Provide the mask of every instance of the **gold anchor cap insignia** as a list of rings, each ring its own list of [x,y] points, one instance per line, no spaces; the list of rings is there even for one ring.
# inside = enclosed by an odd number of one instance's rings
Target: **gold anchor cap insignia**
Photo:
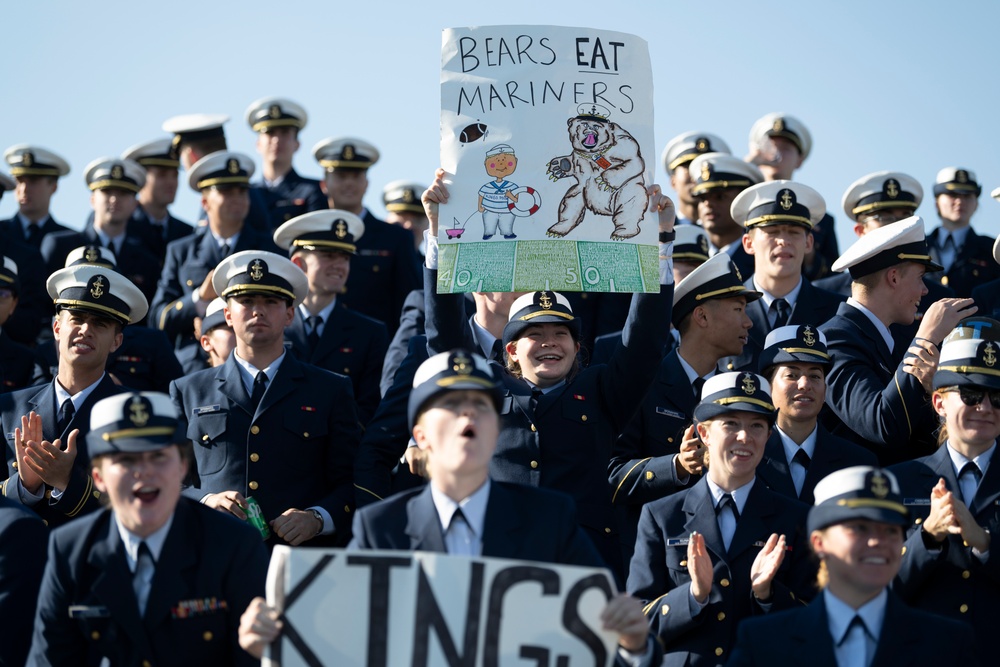
[[[335,234],[338,239],[344,239],[348,234],[348,227],[346,222],[342,219],[338,219],[335,223]]]
[[[756,392],[756,388],[754,380],[752,374],[748,373],[744,373],[742,383],[742,388],[744,392],[748,395],[752,395]]]
[[[897,198],[900,193],[900,187],[898,182],[894,179],[889,179],[886,183],[885,191],[888,196],[893,199]]]
[[[272,104],[269,109],[269,116],[273,119],[277,119],[281,117],[281,107],[277,104]]]
[[[785,125],[783,119],[779,117],[774,120],[772,127],[772,131],[780,133],[785,131]]]
[[[105,293],[105,278],[101,274],[92,279],[89,285],[89,292],[94,299],[100,299]]]
[[[803,330],[803,340],[805,344],[811,347],[815,345],[817,339],[810,326],[806,325]]]
[[[136,396],[129,402],[128,413],[128,418],[134,426],[141,428],[147,424],[150,418],[150,413],[146,404],[142,397]]]
[[[699,249],[706,254],[709,252],[708,242],[706,237],[699,235],[698,240]]]
[[[996,364],[997,360],[996,350],[995,349],[992,342],[987,342],[984,348],[984,362],[987,366],[992,367]]]
[[[24,167],[32,167],[34,163],[34,158],[33,153],[29,152],[24,152],[22,159],[22,163]]]
[[[349,161],[354,160],[355,156],[355,149],[353,145],[348,144],[343,147],[342,153],[342,158]]]
[[[956,170],[956,181],[960,183],[967,183],[969,179],[967,171],[963,170]]]
[[[256,259],[250,264],[248,274],[255,281],[259,281],[266,275],[267,269],[266,263],[259,259]]]
[[[124,175],[124,171],[122,166],[116,163],[111,170],[111,178],[117,180],[121,180]]]
[[[404,202],[408,203],[412,203],[415,198],[414,191],[408,188],[404,189],[402,197]]]
[[[786,188],[781,191],[779,197],[779,202],[782,209],[786,211],[790,210],[795,203],[795,198],[794,194],[791,190]]]
[[[711,168],[707,161],[702,163],[701,168],[701,180],[706,181],[710,180],[712,175]]]
[[[455,372],[466,374],[470,371],[469,366],[472,361],[469,357],[462,353],[459,353],[454,356],[452,360],[453,363],[452,368]]]
[[[97,261],[100,256],[98,250],[92,246],[88,246],[84,252],[84,259],[88,262],[93,262]]]
[[[541,307],[545,309],[549,309],[553,306],[553,301],[547,292],[542,292],[538,302]]]
[[[230,158],[227,162],[227,172],[234,175],[239,173],[240,169],[238,160],[234,158]]]
[[[890,488],[887,478],[880,472],[875,472],[872,477],[870,489],[877,498],[884,498],[889,494]]]

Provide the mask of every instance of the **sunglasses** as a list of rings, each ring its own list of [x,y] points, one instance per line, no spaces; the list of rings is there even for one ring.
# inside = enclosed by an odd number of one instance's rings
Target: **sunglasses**
[[[958,392],[963,403],[968,406],[976,406],[982,403],[984,398],[988,396],[993,407],[1000,408],[1000,390],[989,390],[966,387],[958,387],[945,390],[947,393]]]

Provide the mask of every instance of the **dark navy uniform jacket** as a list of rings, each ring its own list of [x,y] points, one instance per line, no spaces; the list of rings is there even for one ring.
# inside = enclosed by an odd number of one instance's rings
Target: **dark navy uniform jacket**
[[[366,209],[362,218],[365,225],[364,235],[356,242],[357,253],[351,260],[351,270],[342,299],[345,306],[385,323],[390,335],[394,334],[399,325],[400,312],[407,295],[413,290],[421,287],[420,262],[414,247],[412,233],[401,227],[387,223],[376,218]]]
[[[115,244],[119,247],[115,252],[117,263],[116,271],[126,277],[141,291],[148,301],[152,299],[156,291],[160,262],[146,247],[141,240],[127,231],[125,236]],[[88,244],[102,245],[92,225],[81,232],[68,232],[48,235],[42,242],[41,253],[50,274],[63,268],[67,257],[72,250]]]
[[[175,217],[169,213],[164,227],[160,225],[155,225],[140,203],[136,208],[128,224],[129,233],[139,238],[150,252],[158,258],[161,266],[164,262],[167,244],[178,239],[191,235],[197,231],[190,224]]]
[[[70,228],[55,221],[55,220],[50,214],[41,227],[41,234],[33,243],[25,237],[23,228],[17,215],[16,214],[9,219],[0,221],[0,235],[10,237],[39,249],[45,236],[55,233],[75,231]]]
[[[241,665],[249,667],[260,663],[239,647],[237,637],[240,616],[254,597],[264,593],[268,554],[257,532],[233,517],[181,497],[153,575],[145,616],[140,616],[124,546],[111,510],[99,512],[52,533],[49,546],[49,559],[42,584],[29,664],[51,666],[98,666],[106,656],[111,665]]]
[[[580,523],[610,568],[620,576],[623,571],[619,532],[606,471],[615,439],[624,429],[654,377],[656,366],[649,361],[656,358],[667,336],[674,285],[662,285],[659,294],[634,294],[622,344],[608,365],[585,367],[561,386],[538,398],[537,407],[532,407],[532,392],[527,382],[509,374],[504,367],[493,361],[493,372],[503,380],[505,392],[501,413],[501,429],[497,449],[492,459],[490,475],[495,480],[544,487],[570,494],[576,503]],[[426,323],[429,355],[468,345],[468,327],[462,318],[464,297],[460,294],[436,294],[437,270],[426,270],[425,277]]]
[[[832,473],[848,467],[864,465],[869,466],[878,466],[877,457],[870,451],[845,439],[833,435],[821,424],[817,424],[816,445],[803,483],[801,495],[796,495],[795,486],[790,473],[785,451],[778,430],[774,428],[765,448],[765,456],[756,469],[757,479],[764,482],[768,488],[784,496],[797,499],[809,506],[814,504],[813,490],[820,480]]]
[[[804,277],[801,287],[788,319],[787,325],[810,325],[817,328],[835,315],[840,304],[846,301],[846,297],[817,287]],[[729,370],[759,372],[758,360],[767,336],[773,328],[769,321],[767,308],[762,298],[747,304],[746,313],[754,324],[748,333],[748,341],[739,356],[727,358],[720,364]],[[755,289],[751,276],[743,284],[749,289]]]
[[[187,436],[194,443],[195,457],[185,495],[199,500],[207,494],[235,490],[258,501],[267,522],[291,508],[303,510],[321,505],[331,516],[336,530],[332,540],[313,541],[316,546],[344,545],[348,542],[354,505],[353,467],[361,432],[357,419],[350,382],[347,378],[299,361],[287,353],[254,414],[248,408],[250,398],[242,381],[234,354],[221,366],[178,379],[169,388],[180,417],[187,422]]]
[[[957,297],[965,298],[970,297],[975,288],[987,282],[1000,278],[1000,267],[993,258],[994,238],[976,234],[974,230],[969,227],[962,246],[958,251],[954,261],[947,271],[929,273],[928,277],[950,288]],[[940,244],[941,228],[939,227],[931,231],[927,238],[930,253],[935,262],[940,263]]]
[[[274,188],[269,188],[262,182],[251,184],[250,189],[256,193],[264,204],[272,231],[288,220],[312,211],[328,209],[328,201],[326,195],[322,192],[319,181],[302,177],[293,168]]]
[[[803,504],[772,492],[758,481],[752,486],[727,553],[719,528],[714,504],[706,478],[702,479],[690,489],[647,504],[643,509],[627,584],[628,592],[643,601],[651,629],[663,641],[665,657],[663,665],[716,665],[725,662],[735,641],[737,625],[749,616],[801,606],[801,599],[811,596],[815,571],[806,554],[805,522],[808,508]],[[713,563],[713,584],[706,605],[695,617],[690,609],[690,578],[687,565],[687,541],[694,530],[704,536],[706,549]],[[787,552],[772,585],[772,599],[766,607],[754,599],[751,587],[751,566],[772,533],[786,536]]]
[[[776,665],[791,667],[837,667],[833,639],[830,634],[824,596],[820,595],[808,607],[749,619],[740,625],[735,650],[726,665],[730,667],[772,667]],[[872,658],[871,667],[922,667],[927,665],[960,667],[984,664],[977,661],[972,650],[973,638],[970,631],[960,624],[937,615],[910,608],[890,591],[876,652]]]
[[[832,265],[841,256],[835,231],[835,220],[827,211],[823,217],[812,229],[812,236],[814,241],[812,261],[803,264],[803,275],[813,281],[829,275]]]
[[[975,288],[972,293],[972,297],[979,309],[975,316],[986,317],[1000,320],[1000,278]]]
[[[45,382],[51,379],[46,362],[32,349],[15,342],[8,336],[5,330],[0,330],[0,393],[7,393]]]
[[[31,642],[31,633],[41,579],[44,570],[49,532],[42,520],[36,514],[0,495],[0,618],[4,619],[3,624],[5,636],[0,645],[0,666],[9,667],[25,665]]]
[[[932,304],[938,300],[956,296],[952,290],[925,276],[924,283],[929,291],[920,301],[914,322],[908,325],[894,324],[889,327],[894,343],[893,355],[896,360],[900,360],[915,337],[923,315]],[[847,271],[814,282],[814,286],[839,294],[847,298],[851,297],[851,276]]]
[[[77,517],[100,508],[99,494],[92,481],[85,442],[85,438],[90,429],[90,416],[93,406],[102,399],[129,390],[115,384],[106,373],[76,412],[63,433],[56,433],[56,427],[59,408],[56,402],[54,380],[42,386],[32,387],[8,394],[0,394],[0,429],[6,442],[7,478],[0,489],[6,497],[19,503],[14,435],[14,429],[21,427],[21,418],[33,411],[41,415],[43,436],[50,442],[60,437],[65,448],[68,434],[75,429],[80,430],[77,440],[77,452],[68,487],[59,498],[46,498],[30,507],[52,526],[62,525]]]
[[[903,371],[902,361],[896,361],[898,351],[890,352],[882,336],[867,316],[858,309],[845,303],[840,306],[836,316],[820,327],[827,339],[827,347],[832,359],[832,366],[828,372],[826,402],[833,412],[826,417],[826,424],[833,433],[864,446],[877,454],[882,465],[922,455],[932,445],[938,424],[928,396],[915,376]]]
[[[350,378],[357,406],[358,416],[362,424],[368,424],[380,401],[379,382],[388,342],[384,324],[346,308],[338,299],[329,321],[324,323],[322,334],[315,350],[310,350],[300,310],[296,307],[294,320],[285,330],[286,341],[291,343],[294,354],[302,361]]]
[[[913,520],[908,532],[902,567],[893,589],[911,606],[959,620],[973,628],[976,638],[976,652],[984,665],[996,662],[995,633],[1000,622],[1000,555],[993,544],[984,563],[964,543],[960,535],[950,535],[940,549],[929,550],[922,537],[921,525],[929,515],[931,491],[941,477],[960,502],[963,497],[946,446],[942,446],[931,456],[897,465],[891,469],[897,477],[904,500]],[[1000,459],[995,451],[978,488],[970,511],[978,524],[990,531],[993,541],[1000,532]]]
[[[216,239],[206,230],[201,233],[188,236],[168,244],[166,257],[155,295],[151,302],[149,318],[150,324],[164,331],[177,348],[194,343],[193,324],[197,311],[190,294],[200,288],[208,272],[214,270],[222,258]],[[230,254],[251,249],[279,252],[268,234],[257,232],[245,224],[237,240],[235,248],[230,249]]]
[[[16,310],[3,325],[3,331],[15,341],[25,345],[34,345],[40,331],[51,327],[51,319],[55,312],[51,297],[48,296],[45,286],[48,276],[43,259],[38,249],[18,240],[20,236],[9,235],[0,230],[0,255],[7,256],[17,264],[20,289]]]

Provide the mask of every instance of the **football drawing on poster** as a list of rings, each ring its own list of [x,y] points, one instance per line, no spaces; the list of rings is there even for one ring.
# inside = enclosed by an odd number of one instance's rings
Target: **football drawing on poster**
[[[658,292],[657,220],[648,210],[647,186],[651,185],[655,166],[652,74],[646,41],[636,36],[612,31],[552,26],[492,26],[443,30],[441,93],[441,164],[448,174],[449,202],[440,208],[438,292],[550,290],[604,292]]]

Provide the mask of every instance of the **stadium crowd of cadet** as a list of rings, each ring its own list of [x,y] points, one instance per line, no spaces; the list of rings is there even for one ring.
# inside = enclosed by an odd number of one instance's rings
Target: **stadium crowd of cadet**
[[[647,222],[658,224],[660,291],[651,293],[437,293],[438,207],[450,197],[443,170],[422,184],[394,180],[381,192],[388,219],[378,220],[363,203],[379,149],[358,137],[329,137],[312,148],[318,181],[291,168],[308,113],[290,99],[265,97],[245,111],[260,159],[227,150],[224,116],[201,114],[167,119],[162,137],[95,160],[82,169],[94,211],[79,232],[54,220],[48,203],[71,169],[55,151],[24,143],[5,149],[0,194],[17,199],[17,215],[0,223],[0,419],[8,468],[0,499],[0,665],[252,665],[283,630],[279,612],[262,599],[269,548],[278,545],[419,550],[608,567],[623,591],[603,611],[604,626],[619,635],[618,665],[815,665],[990,664],[990,633],[1000,618],[1000,556],[990,543],[1000,521],[1000,467],[992,466],[1000,420],[1000,244],[971,227],[984,188],[971,168],[945,166],[928,185],[939,221],[917,217],[925,186],[906,172],[859,173],[836,209],[794,176],[814,144],[804,123],[778,112],[753,122],[745,158],[709,131],[673,137],[661,155],[671,183],[649,187]],[[201,210],[185,222],[170,207],[182,184],[201,194]],[[833,215],[849,217],[856,237],[836,239]]]

